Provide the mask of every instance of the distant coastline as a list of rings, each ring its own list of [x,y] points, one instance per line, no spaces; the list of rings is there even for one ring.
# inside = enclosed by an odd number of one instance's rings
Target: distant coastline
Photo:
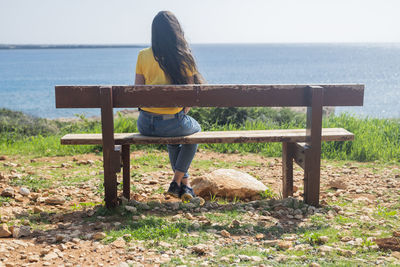
[[[99,48],[144,48],[149,46],[147,45],[139,45],[125,44],[117,45],[119,44],[111,45],[95,45],[73,44],[63,44],[57,45],[37,44],[0,44],[0,49],[70,49]]]

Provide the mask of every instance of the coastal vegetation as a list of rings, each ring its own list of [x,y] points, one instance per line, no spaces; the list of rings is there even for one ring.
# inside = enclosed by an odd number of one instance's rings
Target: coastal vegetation
[[[33,117],[20,112],[16,112],[5,109],[0,109],[0,150],[6,154],[28,153],[40,156],[73,155],[79,153],[101,152],[101,146],[60,146],[60,137],[68,133],[100,133],[102,128],[99,120],[89,119],[81,115],[77,115],[77,119],[69,121],[51,120]],[[323,120],[323,127],[337,127],[344,128],[355,134],[355,140],[343,142],[323,142],[322,147],[322,158],[341,160],[400,162],[400,119],[361,118],[345,113],[338,115],[326,116]],[[299,128],[305,128],[305,115],[288,109],[254,108],[194,108],[190,115],[199,121],[203,129],[208,131],[280,129]],[[256,143],[254,144],[202,144],[200,148],[226,153],[258,153],[265,156],[279,157],[281,153],[281,143]],[[115,122],[115,132],[137,132],[136,119],[118,113]],[[162,145],[133,145],[131,150],[146,149],[166,149]]]

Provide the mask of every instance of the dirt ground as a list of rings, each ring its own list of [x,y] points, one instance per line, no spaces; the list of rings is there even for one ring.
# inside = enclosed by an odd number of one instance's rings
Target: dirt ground
[[[285,254],[285,250],[295,246],[302,236],[294,231],[294,239],[266,233],[224,231],[215,226],[216,231],[207,230],[203,233],[212,236],[199,243],[208,244],[203,251],[195,245],[187,246],[174,245],[173,241],[153,240],[131,240],[124,237],[107,242],[110,232],[124,225],[127,219],[136,221],[153,215],[171,221],[182,218],[193,224],[214,226],[219,220],[207,217],[212,212],[221,212],[221,207],[233,204],[223,199],[206,202],[205,208],[196,207],[191,210],[169,206],[165,203],[181,202],[177,199],[164,196],[172,176],[164,153],[158,152],[134,151],[131,155],[132,186],[131,199],[148,204],[158,203],[155,209],[139,209],[131,215],[125,210],[115,214],[101,214],[101,205],[104,193],[101,188],[102,170],[101,155],[90,154],[73,156],[33,158],[29,156],[4,156],[0,162],[0,193],[12,187],[13,194],[3,194],[0,204],[2,228],[0,234],[13,233],[14,237],[0,237],[0,266],[115,266],[204,265],[224,265],[239,264],[263,266],[272,265],[290,265],[291,254]],[[351,213],[361,220],[370,220],[377,225],[391,223],[392,214],[397,219],[398,213],[390,213],[388,220],[371,216],[379,205],[387,213],[399,203],[400,166],[368,163],[323,161],[321,173],[321,205],[320,212],[327,221],[332,220],[332,228],[338,216],[352,217]],[[250,174],[272,189],[278,199],[281,191],[281,159],[265,157],[253,154],[222,154],[201,150],[197,155],[191,171],[192,177],[198,177],[219,168],[233,168]],[[257,222],[256,226],[263,225],[258,221],[264,221],[264,226],[280,223],[284,230],[311,224],[310,214],[302,212],[299,216],[281,213],[275,204],[266,204],[273,208],[269,213],[248,200],[241,200],[241,206],[245,215],[238,224]],[[216,251],[227,244],[245,245],[249,242],[269,250],[267,242],[274,242],[276,250],[272,249],[273,260],[256,256],[221,255]],[[399,261],[395,253],[379,252],[376,246],[372,262],[360,260],[360,264],[394,264]],[[302,200],[302,170],[297,166],[294,171],[295,179],[295,199]],[[385,237],[390,231],[377,231],[372,226],[370,237]],[[362,214],[355,212],[352,204],[340,206],[340,202],[353,203],[359,209],[371,209]],[[201,231],[189,231],[189,237],[203,236]],[[354,258],[353,252],[359,253],[355,244],[346,257]],[[358,241],[350,233],[349,241],[337,241],[338,246],[343,242]],[[391,231],[399,230],[397,223],[392,223]],[[304,265],[312,264],[306,256],[303,260]],[[346,224],[338,224],[342,230],[347,231]],[[30,189],[28,194],[20,188]],[[288,248],[281,242],[289,242]],[[148,161],[140,159],[150,157]]]

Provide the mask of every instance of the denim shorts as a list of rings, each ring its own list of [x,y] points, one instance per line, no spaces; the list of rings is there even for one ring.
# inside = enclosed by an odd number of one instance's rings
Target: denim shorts
[[[141,110],[137,123],[138,128],[139,132],[143,135],[150,136],[171,137],[186,136],[201,131],[201,127],[197,121],[191,117],[185,114],[183,110],[176,114],[157,114],[148,112]]]
[[[185,114],[183,110],[176,114],[157,114],[148,112],[141,110],[137,123],[138,129],[141,134],[148,136],[171,137],[186,136],[201,131],[201,127],[197,121],[191,117]],[[176,170],[184,173],[184,178],[189,178],[188,170],[196,152],[197,148],[197,144],[167,144],[171,166],[174,172]]]

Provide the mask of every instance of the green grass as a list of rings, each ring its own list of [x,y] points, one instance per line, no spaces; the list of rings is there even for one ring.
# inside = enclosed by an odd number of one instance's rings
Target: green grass
[[[124,237],[127,242],[133,239],[140,240],[166,240],[172,238],[176,238],[180,234],[188,231],[189,224],[184,222],[177,222],[171,223],[164,219],[156,217],[150,216],[135,222],[129,221],[125,224],[119,229],[112,230],[107,233],[109,237],[106,242],[112,242],[119,237],[128,236],[130,237]]]
[[[10,203],[12,200],[12,198],[8,197],[6,197],[0,196],[0,208],[3,204],[4,203]]]
[[[32,175],[28,175],[24,176],[20,177],[22,178],[17,178],[13,179],[10,181],[10,185],[19,186],[25,186],[27,187],[31,190],[35,192],[39,189],[48,188],[52,186],[53,182],[51,180],[40,177],[39,177]]]
[[[5,154],[30,154],[41,156],[73,155],[82,153],[97,152],[101,151],[101,146],[80,146],[60,145],[60,137],[68,133],[101,133],[101,124],[97,121],[89,120],[82,116],[80,122],[66,123],[55,122],[43,119],[29,119],[34,122],[23,125],[25,114],[2,109],[0,113],[0,151]],[[337,142],[323,142],[322,147],[322,157],[328,159],[366,161],[373,161],[400,162],[400,119],[392,119],[359,118],[346,114],[342,114],[338,116],[331,116],[323,119],[323,127],[341,127],[355,133],[355,141]],[[278,111],[266,108],[254,108],[249,110],[238,109],[228,110],[229,112],[219,110],[195,109],[192,115],[198,118],[204,130],[214,131],[277,129],[305,128],[305,115],[295,113],[285,109]],[[255,143],[253,144],[201,144],[200,148],[226,153],[257,153],[267,156],[277,157],[281,155],[281,143]],[[115,132],[137,132],[136,120],[119,115],[115,120]],[[160,149],[165,150],[165,146],[159,145],[137,145],[131,146],[131,150],[144,149],[149,150]],[[219,117],[214,117],[209,114],[215,111]],[[239,118],[234,112],[243,112]],[[154,164],[149,163],[152,168],[157,168]],[[220,116],[228,116],[227,121]],[[223,124],[224,121],[229,124]]]

